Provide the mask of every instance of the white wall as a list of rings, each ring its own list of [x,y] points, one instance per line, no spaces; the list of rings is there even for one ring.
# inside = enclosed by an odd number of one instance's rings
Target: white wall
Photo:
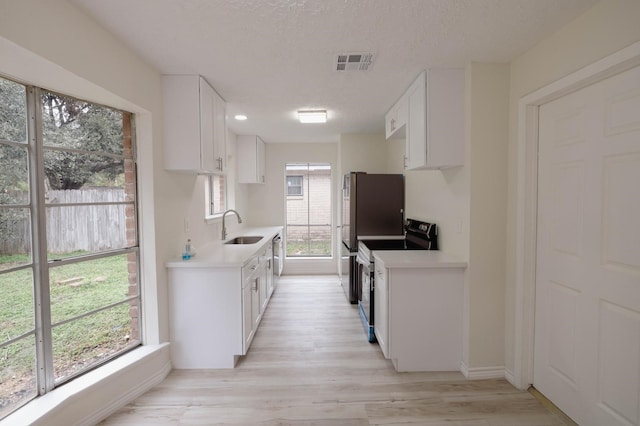
[[[504,314],[506,234],[507,164],[508,128],[507,118],[509,102],[509,64],[496,64],[472,63],[467,67],[468,79],[467,125],[469,144],[470,199],[469,222],[469,261],[466,273],[465,298],[466,314],[465,322],[466,332],[464,360],[470,376],[501,375],[504,371]]]
[[[387,173],[387,166],[386,149],[387,143],[383,134],[342,134],[338,143],[339,161],[339,175],[342,176],[347,173],[354,171],[361,171],[369,173]]]
[[[517,197],[516,184],[518,149],[517,140],[518,102],[523,96],[549,84],[585,66],[640,40],[640,2],[633,0],[603,0],[557,32],[546,38],[520,57],[512,61],[510,72],[509,141],[509,164],[507,248],[506,293],[506,366],[509,371],[513,371],[515,362],[514,357],[515,331],[513,327],[515,315],[514,311],[516,304],[514,287],[516,279],[515,267],[516,201]]]

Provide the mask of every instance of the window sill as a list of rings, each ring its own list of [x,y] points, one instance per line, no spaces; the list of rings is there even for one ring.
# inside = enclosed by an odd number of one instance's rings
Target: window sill
[[[216,215],[211,215],[205,216],[205,223],[208,225],[220,223],[222,222],[222,214],[214,214]]]
[[[83,375],[28,403],[4,419],[0,421],[1,426],[17,425],[94,424],[102,420],[161,382],[171,370],[169,344],[165,344],[142,346],[88,373]]]

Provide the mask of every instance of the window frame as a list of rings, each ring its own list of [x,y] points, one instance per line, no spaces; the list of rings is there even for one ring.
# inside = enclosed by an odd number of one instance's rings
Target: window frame
[[[206,208],[205,217],[209,219],[213,219],[221,217],[225,210],[228,209],[229,199],[229,191],[228,186],[229,180],[225,174],[211,174],[207,176],[205,188],[205,194]],[[224,203],[221,207],[218,206],[219,210],[216,210],[215,200],[221,197],[220,195],[214,193],[215,189],[220,187],[220,183],[216,184],[214,181],[217,179],[223,179],[222,186],[223,186],[222,195]]]
[[[0,342],[0,347],[8,346],[32,335],[35,342],[35,359],[34,374],[36,394],[19,402],[0,417],[6,416],[33,400],[78,377],[105,364],[122,355],[142,345],[144,340],[142,323],[144,307],[142,293],[139,210],[140,198],[138,193],[137,152],[135,138],[135,114],[114,107],[105,107],[123,113],[123,155],[110,153],[45,145],[43,131],[42,92],[51,93],[82,101],[97,106],[105,106],[69,95],[61,94],[0,76],[4,80],[21,85],[25,88],[26,106],[26,141],[22,142],[2,140],[1,145],[24,146],[27,150],[29,199],[26,204],[5,205],[1,208],[28,208],[30,215],[30,240],[31,250],[29,263],[0,270],[0,275],[30,268],[32,275],[34,329]],[[122,158],[124,168],[123,173],[130,173],[129,182],[125,176],[125,202],[91,202],[56,204],[48,202],[46,198],[44,156],[45,150],[84,153]],[[50,271],[57,268],[122,255],[127,255],[128,286],[131,292],[131,273],[136,290],[111,303],[95,307],[53,323],[51,316]],[[51,258],[48,252],[47,221],[46,209],[52,207],[97,206],[101,205],[122,205],[133,208],[132,216],[125,214],[126,241],[122,247],[62,258]],[[69,374],[56,379],[52,331],[54,327],[68,324],[128,304],[132,307],[132,301],[137,307],[137,325],[131,317],[130,327],[135,327],[138,336],[132,342],[98,360],[74,370]],[[126,138],[130,138],[130,148],[127,153]],[[130,254],[134,254],[135,264],[132,268]],[[125,129],[125,114],[129,127]]]
[[[332,206],[334,201],[331,188],[333,187],[334,171],[332,164],[328,162],[294,162],[290,163],[285,163],[285,168],[284,172],[285,176],[284,185],[286,186],[284,198],[285,204],[285,235],[284,242],[286,259],[293,260],[305,259],[320,260],[332,259],[334,255],[334,236],[332,231],[333,227],[333,221]],[[311,195],[315,192],[311,190],[313,180],[311,177],[314,170],[328,170],[328,200],[329,204],[328,213],[328,224],[316,224],[310,223],[311,215]],[[291,254],[289,249],[297,243],[291,241],[291,234],[289,230],[291,226],[302,227],[306,227],[309,238],[307,241],[307,252],[303,254]],[[312,233],[310,228],[319,226],[328,228],[329,242],[328,253],[317,254],[311,252],[311,244],[315,241],[325,241],[310,238]],[[290,223],[289,204],[290,203],[303,202],[307,203],[306,209],[307,213],[306,223],[302,224]],[[302,187],[305,185],[304,177],[306,176],[307,194],[297,195],[288,195],[288,177],[302,177]],[[296,174],[289,174],[290,168],[296,172],[302,171],[302,175]]]

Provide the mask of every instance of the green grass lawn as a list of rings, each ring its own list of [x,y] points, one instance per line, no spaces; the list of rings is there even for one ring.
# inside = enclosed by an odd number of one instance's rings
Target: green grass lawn
[[[310,242],[304,241],[287,241],[286,248],[287,256],[302,256],[300,257],[309,256],[331,256],[331,240],[315,240]]]
[[[131,329],[130,304],[124,303],[92,315],[57,326],[55,324],[123,300],[127,297],[129,287],[126,254],[50,268],[50,287],[51,310],[55,379],[64,378],[134,343],[130,339]],[[35,327],[33,280],[31,269],[0,274],[0,343],[33,331]],[[29,386],[33,376],[35,338],[32,334],[0,350],[0,398],[0,409],[3,399],[9,398],[8,393],[12,388],[14,394],[20,386]],[[0,266],[6,270],[8,264],[23,264],[31,262],[27,256],[15,256],[0,256]]]

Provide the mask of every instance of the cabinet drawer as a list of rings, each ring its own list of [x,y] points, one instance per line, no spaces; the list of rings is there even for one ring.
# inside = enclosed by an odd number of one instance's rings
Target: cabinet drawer
[[[247,279],[253,274],[257,271],[259,264],[259,260],[260,260],[259,256],[255,256],[251,258],[249,262],[242,267],[242,270],[243,288],[245,284],[246,286]]]

